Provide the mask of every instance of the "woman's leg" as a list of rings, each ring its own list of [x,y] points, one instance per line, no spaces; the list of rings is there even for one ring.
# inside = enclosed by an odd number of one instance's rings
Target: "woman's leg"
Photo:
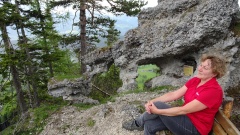
[[[156,135],[154,134],[158,131],[166,130],[167,128],[160,118],[159,115],[154,114],[150,114],[146,112],[144,112],[141,116],[136,119],[136,124],[139,126],[144,128],[144,135]],[[155,102],[157,103],[153,103],[155,104],[157,108],[166,109],[166,108],[170,108],[172,106],[169,106],[169,105],[162,102]]]
[[[147,135],[155,135],[156,132],[159,131],[167,129],[177,135],[188,135],[199,134],[197,130],[190,120],[186,115],[174,116],[166,116],[162,115],[148,114],[146,111],[145,113],[141,115],[137,120],[136,118],[136,122],[139,126],[144,127],[144,134]],[[154,103],[157,108],[162,109],[170,108],[170,106],[162,102],[156,102]]]
[[[139,116],[136,120],[136,122],[139,126],[144,127],[145,122],[151,120],[159,118],[159,115],[153,114],[149,114],[148,112],[144,112],[143,114]],[[170,108],[171,106],[165,103],[161,102],[155,102],[157,103],[153,103],[155,104],[157,108],[162,109]]]
[[[157,131],[167,130],[167,128],[164,124],[160,118],[159,116],[158,118],[146,121],[145,120],[144,127],[144,135],[155,135]]]
[[[197,130],[195,126],[193,125],[191,121],[186,115],[172,116],[167,116],[159,115],[159,117],[167,128],[169,130],[175,135],[200,135],[200,134]]]

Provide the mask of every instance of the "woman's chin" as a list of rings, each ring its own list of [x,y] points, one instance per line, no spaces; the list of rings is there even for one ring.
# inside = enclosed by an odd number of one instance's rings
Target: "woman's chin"
[[[197,74],[196,77],[200,79],[201,79],[201,75]]]

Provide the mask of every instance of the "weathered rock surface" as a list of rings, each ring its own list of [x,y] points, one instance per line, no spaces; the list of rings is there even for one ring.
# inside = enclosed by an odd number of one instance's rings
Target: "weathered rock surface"
[[[75,81],[70,81],[66,79],[62,81],[57,81],[53,78],[49,81],[48,86],[48,90],[49,95],[56,97],[63,97],[64,100],[69,100],[74,102],[72,103],[85,103],[96,104],[100,103],[96,100],[94,100],[92,99],[87,97],[90,92],[90,88],[91,88],[89,80],[81,78],[77,79],[73,80]]]
[[[239,86],[240,82],[240,74],[239,70],[240,62],[240,52],[239,50],[240,38],[234,36],[234,33],[230,30],[236,20],[239,9],[237,0],[187,0],[159,0],[157,7],[145,9],[139,14],[138,19],[139,26],[135,29],[129,30],[125,35],[124,40],[117,43],[111,48],[104,50],[97,50],[88,54],[84,58],[84,62],[92,68],[87,74],[91,76],[97,73],[104,72],[109,68],[109,65],[114,64],[121,68],[120,77],[123,82],[123,86],[118,90],[121,91],[128,90],[136,88],[136,78],[138,75],[137,70],[138,66],[148,64],[155,64],[160,68],[162,75],[149,82],[152,87],[162,85],[173,85],[178,86],[183,85],[185,81],[191,77],[183,75],[183,66],[186,65],[196,66],[199,62],[198,60],[203,53],[211,53],[225,57],[228,65],[228,73],[221,79],[219,81],[225,91],[230,88]]]
[[[230,88],[239,87],[240,81],[240,38],[235,36],[233,32],[234,23],[239,20],[236,13],[239,13],[238,0],[158,0],[158,6],[151,8],[144,9],[138,16],[138,27],[127,32],[123,41],[119,41],[112,48],[102,48],[89,53],[83,57],[83,62],[88,65],[88,70],[85,74],[91,79],[95,74],[107,71],[110,66],[114,64],[120,68],[120,77],[123,82],[122,86],[118,91],[120,92],[137,88],[136,79],[138,76],[137,70],[139,65],[152,64],[157,65],[161,71],[161,75],[148,82],[147,86],[152,87],[163,85],[181,86],[191,77],[196,73],[196,67],[199,63],[199,59],[203,53],[212,53],[226,58],[228,73],[222,78],[218,80],[226,92]],[[67,85],[55,88],[51,86],[48,90],[54,95],[69,95],[76,92],[83,93],[85,95],[90,92],[90,89],[80,88],[81,84],[77,87],[72,87]],[[189,65],[194,67],[194,74],[191,76],[184,76],[183,71],[183,65]],[[82,85],[86,85],[82,81]]]
[[[156,64],[161,70],[162,75],[152,79],[147,85],[151,87],[163,85],[172,85],[179,86],[184,84],[186,80],[193,76],[184,76],[183,71],[183,65],[190,65],[194,67],[200,62],[198,60],[202,54],[207,52],[225,57],[228,65],[228,71],[226,75],[218,81],[226,91],[231,87],[237,87],[240,83],[240,38],[235,36],[231,29],[235,21],[237,21],[237,14],[239,9],[237,0],[158,0],[158,6],[153,8],[149,8],[142,11],[139,15],[139,26],[135,29],[131,30],[127,32],[123,41],[120,41],[110,48],[100,49],[90,53],[85,56],[84,61],[89,66],[87,74],[90,78],[95,74],[107,71],[112,63],[121,68],[120,75],[124,85],[118,91],[124,91],[136,88],[136,78],[138,75],[137,70],[138,66],[148,64]],[[80,111],[76,108],[72,106],[67,106],[53,115],[48,119],[48,123],[44,128],[40,135],[94,135],[143,135],[143,132],[137,131],[128,131],[122,128],[122,123],[132,117],[131,115],[138,114],[138,103],[142,104],[146,101],[160,95],[159,93],[153,92],[154,93],[146,92],[148,93],[130,94],[122,97],[118,97],[115,102],[111,102],[93,107],[84,111]],[[54,95],[70,95],[77,92],[84,95],[90,92],[84,88],[77,88],[70,85],[60,83],[59,86],[50,86],[48,91]],[[239,113],[239,106],[236,108]],[[91,125],[92,122],[96,124]]]

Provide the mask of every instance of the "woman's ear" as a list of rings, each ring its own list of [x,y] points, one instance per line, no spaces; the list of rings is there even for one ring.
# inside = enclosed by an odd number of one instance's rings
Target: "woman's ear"
[[[213,74],[212,77],[217,77],[217,74]]]

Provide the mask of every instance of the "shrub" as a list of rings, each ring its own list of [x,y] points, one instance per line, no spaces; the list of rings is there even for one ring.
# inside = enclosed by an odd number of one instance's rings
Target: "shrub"
[[[120,70],[114,65],[112,65],[109,69],[109,71],[105,73],[99,74],[96,75],[92,80],[92,82],[94,85],[90,94],[90,98],[91,96],[92,98],[100,101],[101,102],[102,102],[106,101],[106,97],[107,98],[111,95],[116,95],[117,93],[117,89],[122,86],[122,81],[119,76]]]

